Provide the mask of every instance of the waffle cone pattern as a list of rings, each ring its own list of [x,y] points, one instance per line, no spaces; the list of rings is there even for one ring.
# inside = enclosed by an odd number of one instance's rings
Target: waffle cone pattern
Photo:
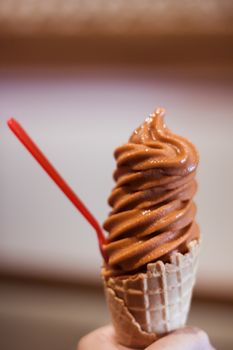
[[[176,329],[184,326],[187,318],[191,300],[193,286],[194,286],[200,247],[200,243],[196,241],[191,241],[188,246],[188,251],[186,254],[176,253],[172,254],[169,263],[164,263],[160,260],[153,263],[147,264],[147,271],[144,273],[138,273],[133,275],[105,278],[104,282],[107,301],[118,342],[124,346],[136,348],[144,348],[152,343],[158,338]]]

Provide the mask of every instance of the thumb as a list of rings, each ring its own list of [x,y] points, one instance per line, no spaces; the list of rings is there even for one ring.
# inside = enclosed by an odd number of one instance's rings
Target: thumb
[[[195,327],[185,327],[174,332],[160,339],[145,349],[148,350],[214,350],[209,341],[208,335],[203,331]]]

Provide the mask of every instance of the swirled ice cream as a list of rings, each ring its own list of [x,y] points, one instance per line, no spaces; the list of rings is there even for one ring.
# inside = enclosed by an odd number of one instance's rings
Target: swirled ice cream
[[[166,262],[172,253],[177,252],[186,253],[189,242],[199,238],[199,230],[195,221],[196,207],[192,200],[197,188],[195,174],[198,163],[198,154],[193,144],[183,137],[173,134],[166,126],[164,122],[164,110],[159,108],[147,118],[141,126],[135,130],[127,143],[116,149],[115,154],[117,168],[114,174],[116,185],[111,194],[109,200],[112,210],[104,224],[104,228],[109,234],[104,249],[109,259],[104,271],[106,276],[128,274],[134,273],[138,271],[144,271],[146,264],[159,260]]]

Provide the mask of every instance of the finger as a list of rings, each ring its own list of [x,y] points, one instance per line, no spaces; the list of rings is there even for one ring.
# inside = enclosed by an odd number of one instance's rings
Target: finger
[[[80,341],[78,345],[77,350],[129,350],[129,348],[127,348],[117,343],[116,339],[115,338],[115,333],[113,327],[109,325],[109,326],[102,327],[94,331],[83,337]]]
[[[197,328],[193,327],[185,327],[174,332],[160,339],[148,347],[146,350],[214,350],[209,341],[208,335],[203,331]]]

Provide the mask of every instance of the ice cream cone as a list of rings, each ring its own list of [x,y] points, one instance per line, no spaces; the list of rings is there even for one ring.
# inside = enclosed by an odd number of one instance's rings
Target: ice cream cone
[[[193,287],[195,280],[200,246],[200,242],[193,241],[188,244],[188,251],[186,254],[176,253],[172,254],[169,263],[165,263],[159,260],[153,263],[147,264],[147,271],[144,273],[138,273],[133,275],[104,278],[105,292],[114,327],[116,332],[118,342],[125,346],[137,348],[144,348],[153,342],[158,338],[176,329],[181,327],[185,324],[189,310]]]

